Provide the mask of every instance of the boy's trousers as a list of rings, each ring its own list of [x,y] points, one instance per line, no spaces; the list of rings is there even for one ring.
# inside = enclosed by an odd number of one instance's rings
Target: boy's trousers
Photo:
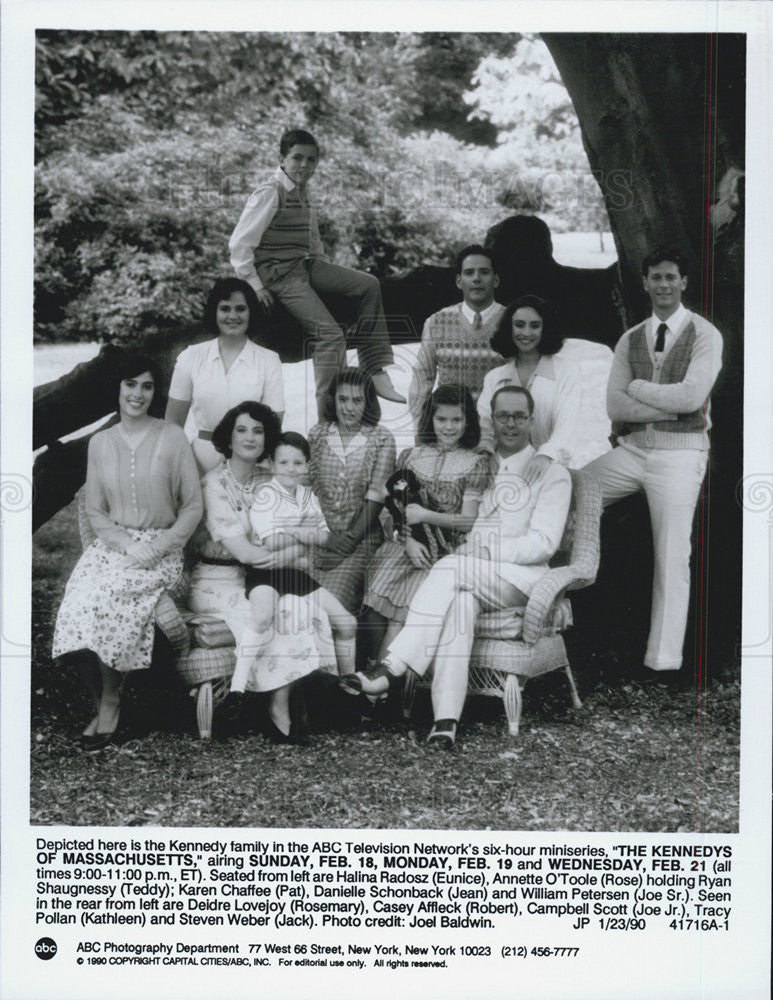
[[[384,315],[379,280],[369,274],[314,258],[300,261],[285,274],[269,280],[266,285],[288,311],[302,323],[305,340],[313,346],[313,362],[318,410],[321,419],[324,397],[334,377],[346,364],[347,342],[340,324],[332,315],[318,293],[342,296],[347,299],[355,321],[354,333],[350,338],[351,345],[357,348],[360,366],[371,375],[394,361]]]

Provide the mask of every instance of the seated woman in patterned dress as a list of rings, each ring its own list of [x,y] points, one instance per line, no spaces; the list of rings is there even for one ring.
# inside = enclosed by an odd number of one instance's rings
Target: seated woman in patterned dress
[[[400,531],[400,538],[386,541],[377,552],[370,569],[364,601],[366,608],[365,625],[369,638],[369,656],[380,658],[387,645],[402,628],[411,599],[433,563],[453,549],[463,532],[471,527],[489,477],[488,456],[473,452],[480,439],[479,421],[472,396],[463,386],[440,386],[426,402],[420,423],[417,446],[402,452],[397,461],[397,468],[407,470],[418,480],[421,503],[411,505],[407,522],[436,528],[428,535],[434,540],[431,546],[417,540],[407,525]]]
[[[52,655],[79,663],[94,701],[95,715],[85,729],[80,742],[85,750],[97,750],[110,744],[119,721],[121,682],[128,672],[150,667],[154,636],[153,610],[160,595],[177,581],[183,569],[183,547],[200,521],[202,510],[201,491],[194,457],[183,431],[151,415],[151,405],[162,397],[160,374],[154,361],[141,355],[130,355],[121,363],[116,390],[120,422],[95,434],[89,442],[85,492],[87,516],[96,537],[82,555],[69,578],[55,627]]]
[[[318,552],[315,574],[321,585],[334,594],[349,612],[357,615],[362,605],[366,569],[383,539],[379,518],[386,493],[385,484],[395,467],[396,446],[392,434],[379,424],[381,411],[371,376],[359,368],[346,368],[335,377],[324,400],[324,419],[311,428],[308,438],[311,451],[310,478],[311,486],[318,499],[330,531],[326,546]]]
[[[279,418],[267,405],[246,400],[228,411],[213,432],[212,443],[223,458],[202,480],[205,514],[201,535],[196,537],[201,558],[193,572],[188,605],[195,612],[215,615],[225,621],[239,648],[247,634],[255,630],[250,604],[245,594],[245,574],[250,567],[273,568],[294,557],[291,551],[272,553],[265,546],[251,542],[250,511],[257,489],[272,479],[273,471],[265,461],[281,436]],[[268,733],[276,743],[302,742],[302,734],[291,725],[290,694],[293,683],[317,668],[319,660],[309,617],[295,614],[292,634],[285,636],[270,635],[271,646],[264,645],[253,671],[251,689],[270,693]]]

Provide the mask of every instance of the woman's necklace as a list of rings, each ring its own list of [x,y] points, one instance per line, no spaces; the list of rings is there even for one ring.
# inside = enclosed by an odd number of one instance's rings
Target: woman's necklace
[[[226,459],[225,464],[226,475],[236,490],[240,492],[245,498],[254,492],[255,480],[255,471],[251,472],[247,480],[243,483],[238,479],[231,468],[230,459]],[[237,512],[242,510],[241,505],[237,503]]]

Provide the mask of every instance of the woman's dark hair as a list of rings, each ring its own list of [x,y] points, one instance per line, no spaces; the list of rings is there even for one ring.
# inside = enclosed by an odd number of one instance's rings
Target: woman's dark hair
[[[334,378],[323,399],[322,408],[322,421],[337,422],[337,416],[335,398],[338,388],[344,385],[352,385],[363,388],[365,400],[365,407],[362,419],[363,424],[375,426],[381,418],[381,408],[371,376],[360,368],[348,367],[339,372]]]
[[[280,157],[286,157],[294,145],[310,145],[316,148],[318,155],[320,151],[318,142],[311,133],[306,130],[295,128],[284,131],[280,139]]]
[[[235,277],[217,279],[208,296],[203,313],[203,324],[207,332],[215,338],[219,335],[216,317],[217,307],[220,302],[228,299],[236,292],[240,292],[244,295],[249,311],[249,320],[247,330],[247,335],[252,338],[259,333],[260,309],[256,294],[253,289],[247,282]]]
[[[536,351],[541,355],[552,355],[558,352],[563,344],[564,338],[560,327],[558,313],[555,307],[548,301],[535,295],[522,295],[506,308],[490,341],[491,348],[505,358],[516,357],[517,348],[513,341],[512,322],[515,312],[522,308],[532,308],[539,314],[543,322],[542,336]]]
[[[131,352],[124,355],[119,362],[115,373],[114,396],[117,405],[121,381],[137,377],[147,371],[151,374],[154,384],[154,395],[148,410],[148,414],[155,417],[162,417],[165,409],[165,388],[160,366],[154,359],[146,355]]]
[[[303,453],[307,462],[311,459],[310,447],[306,438],[302,435],[296,432],[289,431],[281,433],[273,448],[270,453],[271,457],[273,458],[278,447],[284,445],[295,448]]]
[[[260,461],[271,454],[281,434],[281,426],[277,414],[266,405],[255,401],[247,400],[230,409],[219,422],[212,434],[212,443],[216,450],[227,458],[232,456],[231,440],[235,424],[239,417],[246,414],[254,420],[262,424],[264,432],[264,451],[256,461]]]
[[[462,408],[466,425],[458,446],[470,449],[476,448],[480,441],[480,427],[478,413],[471,393],[464,386],[445,385],[437,388],[424,404],[417,435],[417,443],[434,444],[437,439],[433,424],[433,418],[436,411],[440,406],[453,406]]]

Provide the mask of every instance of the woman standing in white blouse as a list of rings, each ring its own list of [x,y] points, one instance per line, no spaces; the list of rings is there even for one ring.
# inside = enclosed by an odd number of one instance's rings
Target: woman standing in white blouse
[[[185,348],[177,359],[171,383],[166,414],[167,421],[183,427],[191,410],[197,429],[197,436],[193,443],[193,451],[202,474],[217,466],[222,458],[212,445],[212,432],[228,410],[245,400],[260,402],[271,408],[281,419],[285,408],[280,356],[253,341],[258,331],[260,310],[255,293],[249,284],[235,277],[217,280],[208,297],[204,312],[204,326],[214,339]]]
[[[535,408],[530,442],[537,452],[523,472],[529,484],[540,477],[552,460],[567,467],[574,453],[582,393],[577,365],[558,355],[563,342],[555,309],[549,302],[535,295],[523,295],[507,307],[491,340],[491,348],[511,360],[487,373],[477,405],[481,428],[481,448],[493,452],[493,431],[491,411],[491,399],[496,390],[505,385],[515,385],[528,389],[534,398]]]

